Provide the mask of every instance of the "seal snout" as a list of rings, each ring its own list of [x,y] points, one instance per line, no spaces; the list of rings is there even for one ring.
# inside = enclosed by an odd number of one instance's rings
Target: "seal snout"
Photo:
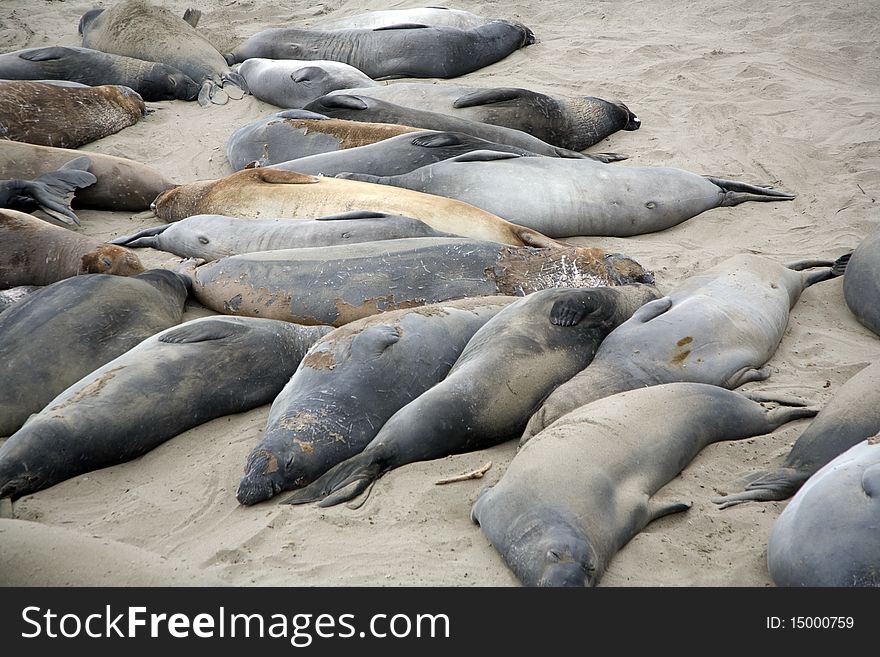
[[[240,482],[236,497],[241,505],[252,505],[272,498],[283,489],[277,475],[279,471],[277,458],[273,454],[261,449],[251,454],[248,460],[246,471]]]

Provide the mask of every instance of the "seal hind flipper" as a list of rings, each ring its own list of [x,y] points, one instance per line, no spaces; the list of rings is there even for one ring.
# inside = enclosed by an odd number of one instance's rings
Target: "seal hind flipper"
[[[230,98],[236,100],[240,100],[244,95],[249,94],[249,89],[245,78],[239,73],[235,71],[230,71],[225,73],[221,77],[221,85],[225,90],[227,86],[232,85],[236,87],[241,91],[241,95],[230,95]]]
[[[713,498],[711,501],[721,509],[725,509],[739,504],[751,501],[780,501],[790,498],[808,478],[792,468],[782,468],[766,474],[749,483],[744,491]]]
[[[705,176],[707,180],[717,185],[724,193],[719,207],[734,206],[749,201],[758,201],[765,202],[774,201],[793,200],[795,195],[777,191],[771,188],[748,184],[743,182]]]
[[[249,331],[245,326],[220,318],[182,325],[171,329],[159,338],[160,342],[172,344],[189,344],[216,340],[220,340],[245,334]]]
[[[498,103],[518,98],[522,96],[525,90],[517,88],[494,88],[475,91],[464,94],[455,100],[452,104],[454,108],[464,108],[482,105]]]
[[[165,225],[154,227],[144,229],[132,235],[126,236],[122,236],[108,242],[108,243],[136,248],[145,247],[151,247],[155,248],[157,241],[155,237],[169,228],[172,224],[165,224]]]
[[[805,287],[808,287],[816,283],[831,279],[844,274],[851,254],[846,254],[834,261],[822,260],[803,260],[787,264],[786,267],[795,271],[800,271],[813,268],[824,268],[823,270],[807,274],[805,278]]]
[[[196,28],[200,20],[202,13],[200,10],[193,8],[187,8],[183,15],[183,20],[189,24],[194,28]]]
[[[97,181],[96,176],[86,170],[92,161],[86,156],[80,156],[66,163],[55,171],[44,174],[31,181],[21,181],[20,192],[21,196],[30,196],[40,209],[53,218],[63,223],[80,225],[80,221],[70,207],[70,196],[78,189],[90,186]]]
[[[845,272],[851,258],[853,252],[850,252],[841,256],[836,260],[832,266],[832,273],[836,276],[841,276],[845,275]]]
[[[21,59],[35,62],[57,60],[76,52],[70,48],[62,46],[47,46],[49,47],[36,48],[20,54],[17,56]]]

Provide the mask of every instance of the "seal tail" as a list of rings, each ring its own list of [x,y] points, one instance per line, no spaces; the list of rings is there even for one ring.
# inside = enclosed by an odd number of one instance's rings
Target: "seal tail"
[[[156,237],[169,228],[171,224],[144,229],[130,236],[122,236],[108,242],[111,244],[127,246],[132,248],[147,247],[157,248],[156,247],[158,241]]]
[[[318,501],[321,507],[334,506],[352,499],[356,497],[373,484],[377,478],[381,475],[382,469],[379,463],[375,462],[369,454],[360,453],[336,465],[310,484],[299,490],[282,502],[286,504],[301,504]]]
[[[724,193],[720,206],[734,206],[749,201],[759,201],[763,202],[793,200],[795,195],[780,192],[771,188],[747,184],[742,182],[706,176],[707,180],[718,186]]]

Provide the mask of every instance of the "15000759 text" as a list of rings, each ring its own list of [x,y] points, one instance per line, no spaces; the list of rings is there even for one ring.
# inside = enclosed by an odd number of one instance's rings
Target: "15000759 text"
[[[766,629],[852,629],[854,626],[854,618],[850,616],[793,616],[785,618],[774,616],[768,616],[766,619]]]

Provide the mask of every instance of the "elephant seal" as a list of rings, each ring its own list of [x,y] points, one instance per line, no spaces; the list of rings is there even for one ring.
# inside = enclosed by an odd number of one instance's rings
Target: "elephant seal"
[[[0,242],[4,247],[0,252],[0,288],[22,285],[45,285],[73,276],[89,273],[101,273],[129,276],[145,270],[135,252],[121,246],[108,244],[96,239],[48,223],[31,215],[9,210],[0,210]]]
[[[134,124],[147,113],[142,97],[127,87],[116,85],[106,85],[95,87],[66,87],[38,82],[15,80],[0,83],[0,135],[7,139],[41,145],[73,149],[119,131]]]
[[[94,274],[73,277],[44,287],[29,295],[0,316],[0,359],[4,363],[5,374],[0,384],[0,435],[7,436],[19,429],[30,414],[39,412],[58,394],[83,377],[160,331],[180,323],[187,294],[187,279],[173,272],[157,268],[131,277]]]
[[[655,494],[684,469],[704,447],[718,441],[742,439],[771,432],[786,422],[816,414],[816,409],[793,407],[768,410],[741,394],[710,385],[695,383],[672,383],[624,392],[592,403],[564,417],[538,435],[517,453],[499,482],[481,492],[470,515],[521,582],[528,586],[596,586],[614,555],[650,522],[669,514],[687,510],[691,504],[663,501]]]
[[[148,209],[157,195],[176,184],[152,167],[124,158],[89,152],[88,156],[90,163],[87,170],[97,178],[96,183],[74,191],[73,206],[106,210],[141,211]],[[58,169],[68,162],[83,155],[83,151],[35,145],[0,139],[0,179],[32,179]]]
[[[310,102],[334,90],[358,87],[370,87],[378,84],[358,69],[345,63],[331,60],[279,60],[254,57],[247,59],[238,66],[238,73],[243,76],[252,95],[261,100],[287,109],[300,109]]]
[[[880,543],[876,539],[877,523],[880,516],[880,436],[874,436],[851,447],[813,474],[787,505],[771,529],[768,545],[768,567],[771,578],[777,586],[842,587],[880,587]]]
[[[200,88],[191,78],[180,71],[165,64],[111,54],[92,49],[60,46],[51,46],[21,50],[0,55],[0,79],[39,80],[43,79],[64,80],[81,83],[91,86],[110,85],[121,85],[132,89],[146,101],[180,100],[195,100]]]
[[[566,98],[559,98],[521,88],[487,88],[466,86],[400,82],[389,85],[354,87],[331,93],[371,97],[418,110],[431,111],[523,131],[552,145],[580,152],[618,131],[631,131],[640,129],[641,121],[625,104],[589,96]]]
[[[262,251],[340,245],[383,240],[425,237],[455,237],[450,234],[437,231],[418,220],[402,216],[376,212],[355,211],[309,220],[270,219],[258,220],[216,215],[194,215],[173,223],[143,230],[133,235],[114,239],[110,243],[134,248],[149,247],[169,252],[184,258],[199,258],[209,261],[233,255]]]
[[[70,198],[76,190],[94,184],[98,179],[86,169],[92,164],[88,156],[81,156],[63,164],[59,169],[41,175],[32,180],[0,180],[0,208],[14,210],[29,213],[39,209],[60,223],[80,225],[80,221],[70,206]]]
[[[80,474],[131,460],[192,427],[225,415],[242,412],[272,401],[289,380],[308,348],[331,329],[327,327],[305,327],[285,322],[252,318],[206,317],[172,327],[145,340],[67,388],[0,446],[0,498],[17,499]]]
[[[250,505],[266,500],[280,492],[305,486],[332,467],[363,449],[392,415],[444,378],[476,331],[506,306],[515,301],[514,297],[493,296],[456,300],[414,308],[386,312],[350,323],[327,334],[309,350],[296,372],[272,404],[264,436],[248,457],[237,495],[240,504]]]
[[[603,338],[643,304],[660,296],[654,287],[629,285],[611,288],[581,289],[545,289],[528,295],[507,306],[475,333],[446,377],[393,415],[365,448],[286,500],[295,504],[321,500],[320,506],[332,506],[356,497],[384,473],[406,464],[489,447],[519,436],[529,418],[549,392],[588,365]]]
[[[806,287],[842,273],[829,261],[805,261],[784,265],[758,255],[742,254],[726,260],[700,274],[687,278],[667,296],[645,305],[604,340],[591,364],[551,394],[531,419],[523,435],[522,443],[564,415],[583,405],[606,396],[640,387],[676,382],[699,382],[732,389],[749,382],[766,379],[771,371],[764,365],[776,351],[788,324],[790,311]],[[811,267],[822,267],[815,272],[801,271]]]
[[[79,28],[83,46],[105,52],[164,64],[182,72],[200,86],[198,101],[203,105],[210,103],[223,104],[230,98],[224,87],[229,82],[247,92],[246,84],[241,76],[230,69],[223,56],[190,22],[174,15],[166,8],[150,4],[147,0],[121,0],[107,10],[87,12],[81,19]]]
[[[370,123],[333,119],[306,110],[285,110],[242,126],[233,132],[227,144],[227,159],[234,170],[249,168],[254,163],[259,166],[271,165],[306,156],[362,146],[402,134],[418,131],[408,126],[379,123]]]
[[[674,168],[612,166],[587,159],[535,158],[491,151],[475,151],[396,176],[378,176],[366,174],[339,174],[341,178],[384,184],[457,199],[481,208],[516,224],[526,226],[552,237],[591,236],[610,236],[623,237],[654,232],[669,228],[712,208],[734,206],[747,201],[785,201],[794,199],[793,195],[736,181],[707,177]]]
[[[497,19],[483,17],[470,12],[442,7],[432,6],[419,8],[373,11],[358,15],[320,21],[312,25],[312,29],[328,30],[349,29],[369,29],[407,23],[428,25],[438,27],[443,26],[464,29],[479,27]]]
[[[535,37],[531,30],[521,24],[503,20],[495,20],[479,27],[466,29],[408,24],[399,24],[380,28],[350,29],[325,31],[290,28],[271,28],[258,32],[225,56],[230,65],[250,58],[336,60],[352,65],[374,80],[405,77],[426,78],[449,78],[464,75],[497,62],[519,49],[534,43]]]
[[[0,313],[5,311],[37,290],[41,289],[41,286],[17,286],[4,290],[0,290]]]
[[[863,326],[880,336],[880,228],[866,237],[859,245],[852,254],[844,277],[843,288],[846,305]]]
[[[421,110],[407,107],[364,95],[354,95],[343,93],[331,93],[306,105],[303,109],[331,117],[341,119],[398,124],[412,126],[418,129],[465,133],[489,141],[518,147],[539,155],[575,159],[587,159],[586,155],[549,144],[538,138],[519,130],[448,115],[435,111]]]
[[[880,432],[880,361],[864,369],[845,383],[800,436],[780,467],[755,479],[748,484],[745,491],[720,497],[712,500],[724,508],[748,501],[760,501],[783,500],[792,496],[808,479],[829,462],[856,444]]]
[[[494,242],[457,238],[417,238],[380,241],[338,246],[268,251],[231,256],[190,269],[194,296],[202,305],[219,313],[273,318],[303,324],[330,324],[337,326],[382,312],[473,296],[522,295],[549,287],[591,287],[650,281],[651,276],[628,257],[595,249],[572,247],[545,249],[508,246]]]
[[[218,180],[199,181],[176,187],[159,195],[151,206],[158,217],[169,223],[194,214],[213,214],[257,218],[265,217],[310,218],[358,210],[402,215],[418,219],[437,230],[476,239],[485,239],[518,246],[555,247],[561,244],[531,229],[513,224],[473,206],[454,200],[407,190],[390,191],[390,187],[355,181],[311,176],[278,169],[257,168],[238,172]]]

